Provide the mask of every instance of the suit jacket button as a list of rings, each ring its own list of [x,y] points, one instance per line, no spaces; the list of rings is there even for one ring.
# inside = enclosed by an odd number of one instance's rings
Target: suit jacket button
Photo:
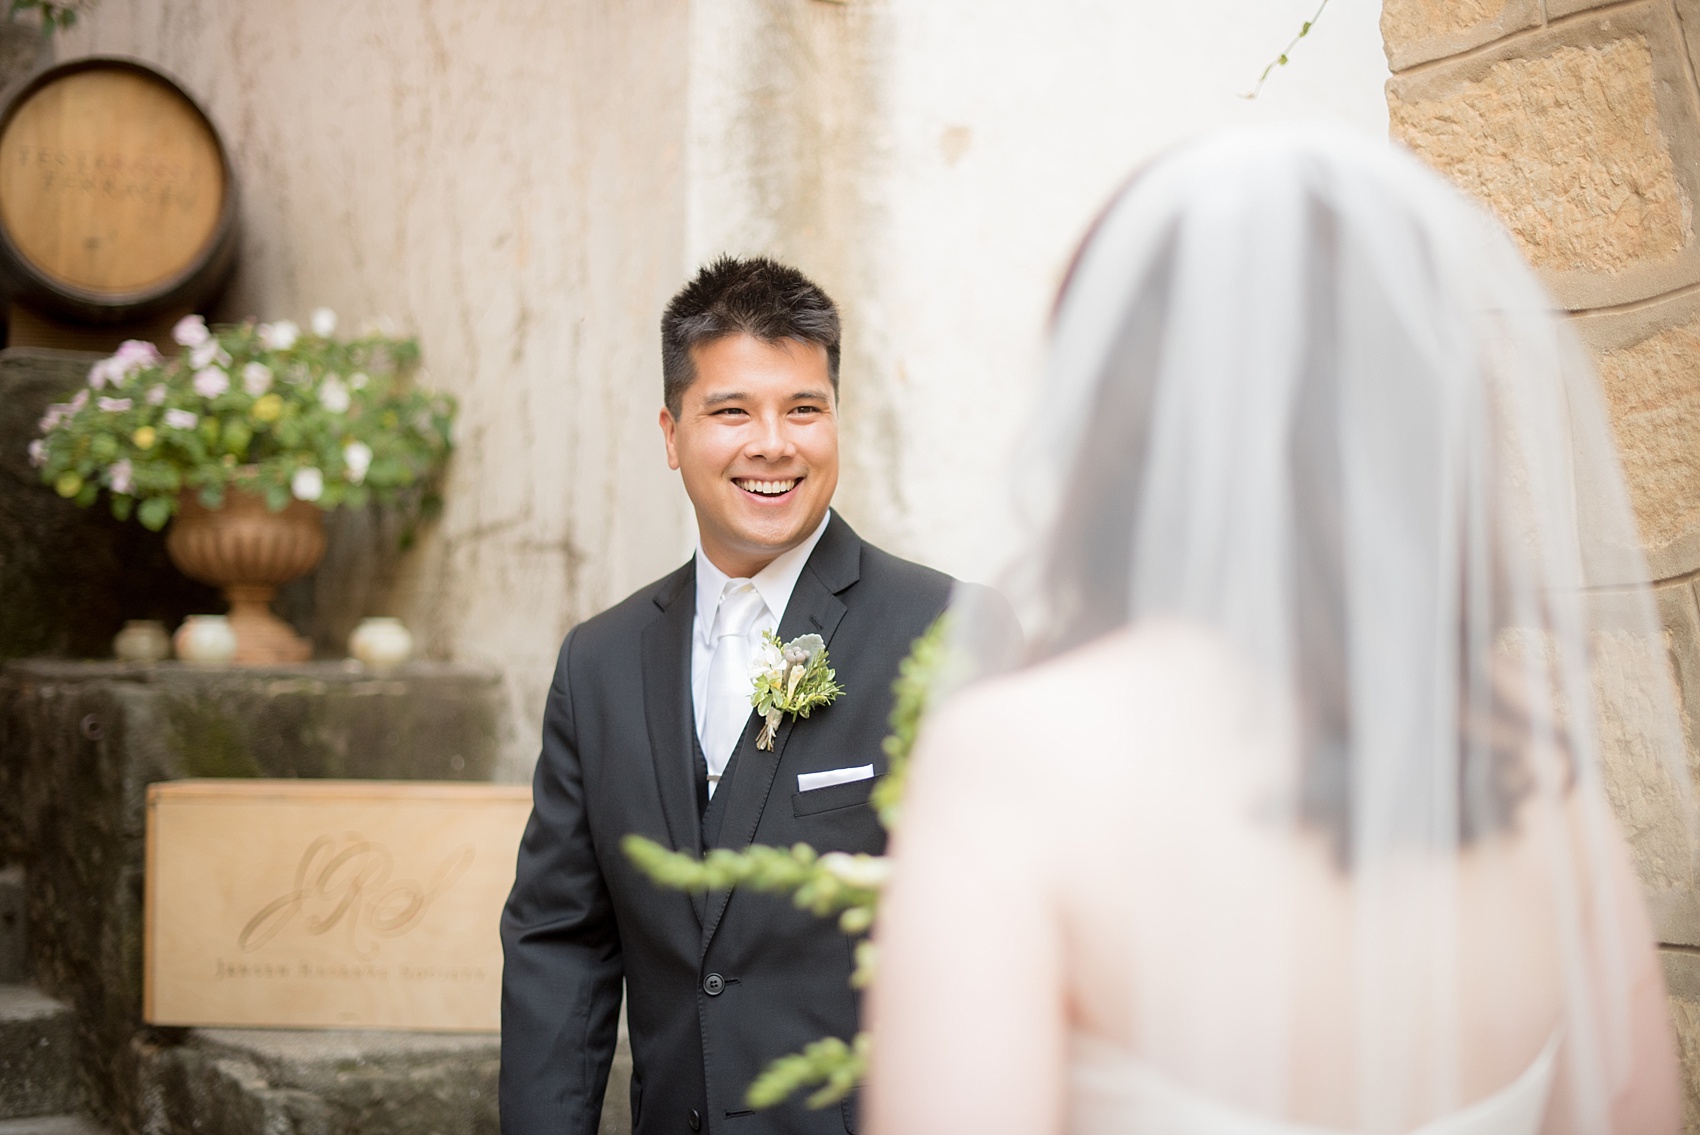
[[[699,1112],[695,1109],[690,1109],[688,1113],[688,1124],[692,1132],[700,1131],[701,1125],[701,1120]]]
[[[705,993],[711,996],[718,996],[723,992],[726,984],[724,978],[718,973],[710,973],[705,978],[702,987]]]

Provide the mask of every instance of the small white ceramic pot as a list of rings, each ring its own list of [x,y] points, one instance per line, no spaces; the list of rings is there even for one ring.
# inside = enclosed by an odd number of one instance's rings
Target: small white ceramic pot
[[[198,615],[187,617],[176,633],[173,640],[178,658],[185,662],[203,665],[221,665],[230,663],[237,652],[237,638],[226,617],[219,615]]]
[[[129,620],[115,638],[113,644],[115,658],[125,662],[140,663],[151,663],[167,659],[171,653],[171,643],[163,624],[156,620]]]
[[[349,638],[349,654],[371,670],[382,672],[393,670],[410,660],[413,650],[413,637],[399,619],[386,617],[375,617],[363,619]]]

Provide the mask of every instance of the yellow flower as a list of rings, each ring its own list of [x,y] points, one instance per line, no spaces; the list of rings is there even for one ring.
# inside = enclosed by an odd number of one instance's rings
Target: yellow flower
[[[283,407],[283,401],[280,396],[274,393],[270,393],[262,396],[255,401],[251,411],[252,416],[256,421],[265,422],[275,421],[280,417]]]
[[[146,450],[152,447],[157,437],[156,430],[150,426],[141,426],[132,435],[132,441],[139,449]]]
[[[69,498],[76,496],[83,485],[83,480],[76,472],[68,471],[61,474],[56,480],[55,485],[56,490],[62,497]]]

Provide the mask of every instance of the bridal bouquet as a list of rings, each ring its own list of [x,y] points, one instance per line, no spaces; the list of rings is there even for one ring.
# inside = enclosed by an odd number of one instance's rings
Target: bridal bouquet
[[[368,501],[430,507],[435,500],[430,487],[447,459],[455,407],[451,397],[415,389],[409,380],[419,352],[415,341],[372,332],[349,339],[335,338],[336,316],[320,308],[306,333],[289,321],[210,327],[196,314],[179,321],[172,335],[181,350],[168,359],[150,343],[132,339],[90,369],[86,386],[67,402],[50,406],[30,447],[31,461],[60,495],[87,507],[105,490],[115,517],[135,517],[152,531],[165,527],[184,492],[196,492],[204,506],[217,509],[230,489],[256,494],[275,512],[296,498],[327,509],[364,506]]]

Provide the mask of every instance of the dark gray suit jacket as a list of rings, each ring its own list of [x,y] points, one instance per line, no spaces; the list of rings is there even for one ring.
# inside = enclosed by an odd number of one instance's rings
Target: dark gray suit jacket
[[[872,763],[882,776],[888,760],[882,749],[898,664],[948,602],[951,579],[868,546],[835,514],[797,581],[778,632],[784,640],[812,632],[825,638],[843,695],[808,719],[782,724],[771,752],[756,750],[753,714],[709,810],[706,841],[695,787],[690,638],[695,608],[694,561],[571,631],[562,647],[546,707],[532,814],[520,848],[516,881],[502,918],[504,954],[500,1104],[503,1135],[594,1135],[613,1052],[623,978],[634,1067],[631,1104],[636,1133],[841,1133],[855,1130],[854,1104],[810,1112],[799,1100],[754,1113],[744,1100],[747,1087],[771,1060],[828,1035],[849,1039],[857,1030],[857,997],[849,985],[853,943],[829,920],[793,908],[789,897],[741,891],[694,896],[657,888],[619,850],[622,837],[635,832],[677,849],[806,843],[819,850],[882,853],[886,836],[868,802],[872,780],[797,793],[797,774]]]

